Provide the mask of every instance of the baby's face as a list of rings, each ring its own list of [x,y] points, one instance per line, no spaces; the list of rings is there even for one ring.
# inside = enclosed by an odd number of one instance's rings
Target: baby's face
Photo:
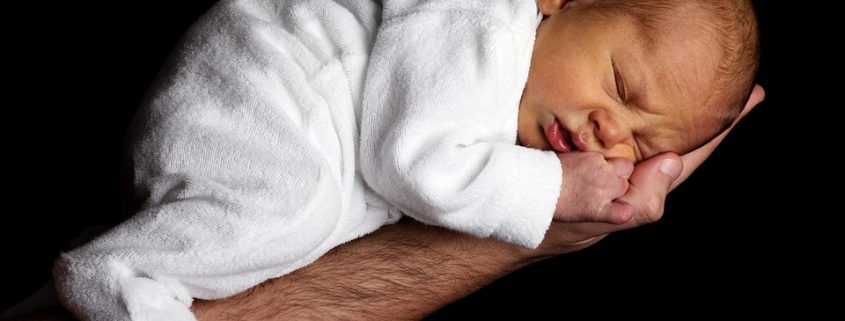
[[[720,54],[715,43],[694,30],[678,30],[648,47],[638,28],[627,18],[609,19],[585,12],[571,1],[567,6],[548,13],[538,29],[528,80],[520,105],[518,136],[521,144],[529,147],[560,152],[579,151],[593,151],[603,153],[607,158],[620,157],[636,162],[666,151],[685,153],[700,145],[719,130],[710,107],[705,107],[717,68]]]

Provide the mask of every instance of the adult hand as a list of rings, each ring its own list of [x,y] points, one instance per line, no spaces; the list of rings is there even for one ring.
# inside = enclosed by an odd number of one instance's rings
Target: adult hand
[[[572,252],[590,246],[610,233],[648,224],[659,220],[663,215],[665,199],[668,193],[689,177],[690,174],[704,162],[736,124],[765,98],[765,92],[761,86],[756,84],[748,101],[737,120],[725,131],[703,146],[682,156],[670,152],[657,155],[636,165],[634,171],[629,180],[629,190],[616,201],[632,208],[633,218],[625,224],[591,223],[565,223],[553,222],[543,242],[537,250],[528,252],[529,262],[561,254]]]

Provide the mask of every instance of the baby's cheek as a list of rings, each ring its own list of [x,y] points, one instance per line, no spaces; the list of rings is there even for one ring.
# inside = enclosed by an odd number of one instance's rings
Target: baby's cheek
[[[636,155],[634,150],[632,146],[627,144],[618,144],[613,147],[602,152],[605,158],[624,158],[636,163]]]

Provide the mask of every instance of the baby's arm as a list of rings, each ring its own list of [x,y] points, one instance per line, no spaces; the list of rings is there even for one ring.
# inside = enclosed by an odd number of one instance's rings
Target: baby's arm
[[[386,1],[381,25],[372,54],[364,96],[361,132],[361,168],[366,182],[389,202],[417,220],[483,237],[491,236],[528,247],[537,247],[551,221],[561,182],[560,162],[554,154],[515,145],[517,107],[527,74],[537,20],[536,7],[531,1],[444,1]]]
[[[526,78],[538,18],[535,4],[530,1],[487,1],[481,2],[442,0],[438,1],[386,1],[383,19],[372,54],[366,87],[361,132],[361,167],[364,177],[373,189],[405,213],[423,222],[465,232],[482,237],[492,236],[531,248],[539,244],[552,219],[561,192],[561,161],[552,153],[516,146],[517,109]],[[559,218],[570,220],[592,219],[559,211]],[[560,206],[584,206],[563,198]],[[584,200],[585,191],[570,191]]]

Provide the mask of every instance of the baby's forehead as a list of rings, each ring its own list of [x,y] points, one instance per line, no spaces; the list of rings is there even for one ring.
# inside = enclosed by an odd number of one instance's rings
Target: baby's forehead
[[[682,47],[698,47],[721,48],[725,33],[715,30],[713,24],[718,19],[712,13],[700,6],[696,5],[694,1],[665,1],[671,5],[665,5],[658,10],[653,8],[646,8],[642,5],[623,6],[622,14],[615,15],[615,19],[620,19],[626,23],[620,24],[629,30],[624,31],[644,49],[653,54],[668,52],[677,56],[682,56],[688,59],[695,59],[696,57],[684,56],[683,51],[673,50]],[[719,50],[710,50],[711,57],[718,56]]]
[[[648,34],[649,29],[641,27],[634,19],[627,18],[617,25],[614,29],[618,37],[611,49],[613,62],[625,79],[626,85],[633,85],[636,103],[648,105],[668,105],[685,110],[693,106],[700,108],[706,103],[715,87],[718,67],[721,59],[721,49],[717,46],[715,38],[687,24],[672,26],[675,30],[663,33],[658,36]]]
[[[648,46],[640,46],[640,52],[643,72],[650,73],[653,77],[648,78],[650,94],[654,91],[658,91],[660,95],[668,103],[682,107],[697,106],[699,110],[709,99],[715,87],[718,68],[721,58],[722,50],[714,45],[715,41],[692,30],[681,30],[676,32],[672,32],[654,41]]]

